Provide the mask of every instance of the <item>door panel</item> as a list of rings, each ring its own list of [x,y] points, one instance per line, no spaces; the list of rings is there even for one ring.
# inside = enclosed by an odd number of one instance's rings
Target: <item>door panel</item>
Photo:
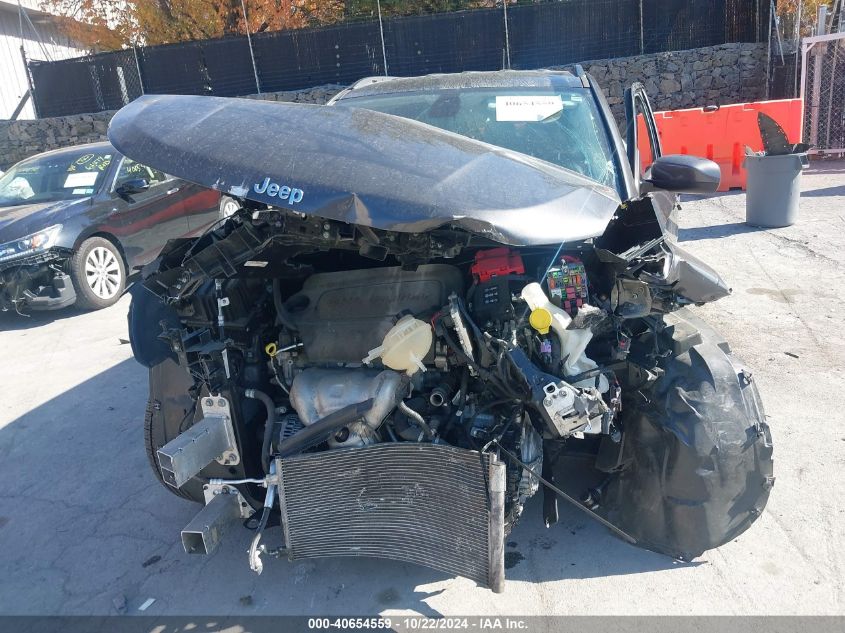
[[[115,235],[123,246],[130,269],[146,264],[155,258],[168,240],[187,236],[190,231],[186,217],[184,204],[186,184],[163,173],[125,158],[118,169],[111,191],[111,212],[103,228]],[[124,180],[142,178],[148,181],[149,187],[146,191],[122,197],[114,191]]]
[[[651,107],[645,90],[642,84],[635,83],[625,92],[625,101],[627,125],[627,136],[626,140],[629,163],[638,189],[647,169],[662,153],[659,136]]]
[[[191,235],[197,235],[201,234],[219,219],[219,208],[221,193],[192,183],[186,183],[186,191],[184,201],[185,211],[189,228]]]

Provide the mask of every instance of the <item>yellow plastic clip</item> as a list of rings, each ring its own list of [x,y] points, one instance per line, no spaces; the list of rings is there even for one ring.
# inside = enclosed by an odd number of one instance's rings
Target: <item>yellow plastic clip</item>
[[[548,334],[552,321],[552,315],[550,311],[544,308],[540,307],[535,309],[530,313],[529,320],[530,325],[541,334]]]
[[[264,350],[267,355],[272,358],[277,354],[277,347],[276,343],[271,342],[265,346]]]

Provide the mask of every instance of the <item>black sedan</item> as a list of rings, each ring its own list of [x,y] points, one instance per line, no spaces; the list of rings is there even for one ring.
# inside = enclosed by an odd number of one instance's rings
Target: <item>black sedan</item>
[[[107,143],[103,142],[47,152],[25,160],[12,167],[0,179],[0,311],[50,310],[75,304],[82,309],[96,309],[110,306],[119,299],[132,272],[155,258],[168,239],[198,235],[223,216],[229,215],[238,206],[233,200],[211,190],[180,180],[123,156]]]

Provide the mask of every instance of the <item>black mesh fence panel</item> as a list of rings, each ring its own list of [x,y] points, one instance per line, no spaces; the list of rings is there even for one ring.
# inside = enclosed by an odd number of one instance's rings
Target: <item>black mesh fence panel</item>
[[[257,92],[255,78],[251,60],[248,42],[246,37],[235,37],[216,40],[210,40],[202,43],[202,51],[209,92],[219,96],[238,96]]]
[[[511,67],[521,69],[526,69],[565,64],[585,60],[628,56],[640,54],[639,0],[592,0],[588,2],[554,2],[535,5],[518,5],[508,9]]]
[[[263,92],[292,90],[324,84],[346,84],[369,75],[384,74],[382,53],[378,22],[361,22],[332,27],[315,28],[259,34],[252,37],[259,78]]]
[[[207,74],[204,68],[202,50],[199,41],[189,43],[150,47],[138,49],[145,92],[156,94],[177,94],[200,95],[212,94],[208,83]]]
[[[99,111],[119,108],[142,94],[141,83],[133,49],[129,49],[66,60],[51,62],[32,61],[28,63],[34,88],[36,110],[40,117],[46,117]]]
[[[347,84],[366,76],[385,74],[385,56],[389,75],[405,76],[469,70],[526,69],[561,65],[584,61],[688,49],[731,42],[767,42],[770,0],[575,0],[508,3],[507,7],[492,1],[483,7],[445,13],[384,17],[382,29],[366,2],[343,24],[252,35],[254,65],[247,37],[234,37],[125,50],[54,62],[29,62],[38,116],[53,116],[118,108],[144,93],[161,93],[234,96],[299,89],[326,84]]]
[[[433,73],[444,73],[477,70],[495,70],[505,67],[505,45],[503,13],[501,9],[481,9],[454,13],[392,18],[384,21],[385,44],[389,75],[408,76]]]
[[[98,111],[102,110],[96,96],[96,89],[92,76],[90,58],[79,58],[52,62],[29,62],[29,69],[34,87],[34,103],[39,116],[47,117]]]
[[[101,109],[118,109],[142,94],[141,85],[134,51],[130,49],[93,56],[91,61],[92,69],[92,76],[99,86],[99,98],[101,102]]]

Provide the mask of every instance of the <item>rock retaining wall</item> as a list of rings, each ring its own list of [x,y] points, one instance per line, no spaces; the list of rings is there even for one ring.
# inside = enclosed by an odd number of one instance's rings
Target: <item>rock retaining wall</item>
[[[756,101],[766,99],[766,43],[736,43],[711,47],[641,56],[582,62],[581,64],[601,85],[617,120],[621,124],[624,120],[623,90],[636,80],[644,84],[653,108],[658,111]],[[572,66],[563,67],[571,70]]]

